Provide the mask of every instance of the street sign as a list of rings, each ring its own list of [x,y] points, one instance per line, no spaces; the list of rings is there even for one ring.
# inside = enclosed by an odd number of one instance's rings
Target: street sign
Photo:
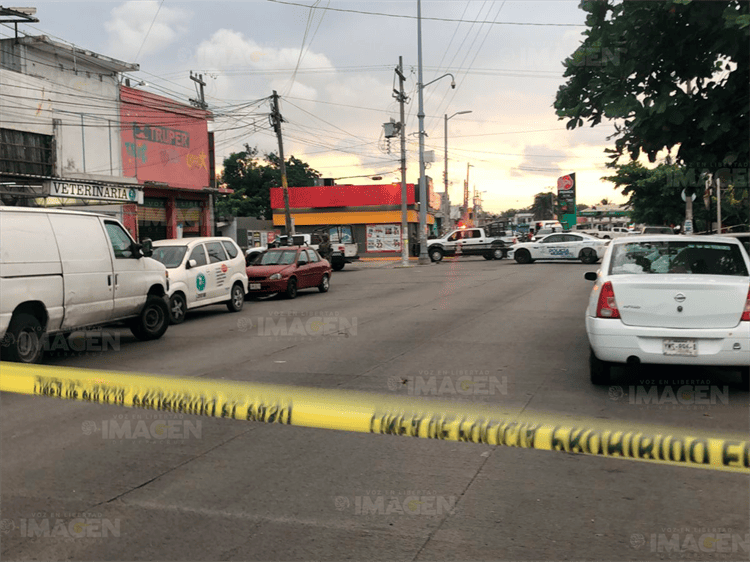
[[[684,226],[684,234],[692,234],[693,232],[693,221],[689,219],[685,221]]]

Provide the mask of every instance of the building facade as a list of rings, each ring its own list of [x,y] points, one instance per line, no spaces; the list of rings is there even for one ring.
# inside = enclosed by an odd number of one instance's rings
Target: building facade
[[[0,41],[0,197],[4,205],[41,206],[59,206],[89,208],[115,215],[136,235],[135,219],[137,204],[143,203],[143,190],[134,179],[125,176],[122,171],[119,125],[119,81],[122,72],[139,70],[138,65],[123,62],[52,40],[45,36],[4,39]]]
[[[135,179],[143,185],[144,200],[138,211],[137,219],[139,236],[154,240],[213,235],[213,195],[219,191],[213,187],[213,150],[212,137],[208,131],[209,112],[164,97],[126,86],[120,86],[121,110],[121,154],[124,175]]]
[[[401,229],[401,184],[396,184],[382,185],[345,185],[298,187],[289,188],[290,211],[296,233],[308,233],[327,225],[351,225],[353,238],[357,241],[360,257],[391,257],[400,253],[403,236]],[[411,253],[415,254],[419,219],[414,184],[407,184],[407,237]],[[271,201],[274,226],[283,230],[285,226],[285,210],[282,188],[271,188]],[[428,208],[427,225],[431,230],[435,224],[435,213],[439,211],[440,198],[433,197],[433,202],[437,209]]]

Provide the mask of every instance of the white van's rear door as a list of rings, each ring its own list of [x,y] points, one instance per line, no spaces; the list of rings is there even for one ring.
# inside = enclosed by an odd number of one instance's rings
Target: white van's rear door
[[[49,218],[54,230],[62,262],[65,312],[62,324],[62,329],[73,329],[110,321],[113,313],[114,297],[114,281],[113,266],[109,243],[101,223],[99,217],[70,214],[50,214]]]

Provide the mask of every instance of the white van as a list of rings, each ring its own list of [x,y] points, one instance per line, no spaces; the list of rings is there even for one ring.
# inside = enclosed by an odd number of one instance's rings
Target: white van
[[[166,266],[169,271],[170,286],[168,295],[170,304],[171,323],[176,324],[184,321],[187,310],[214,304],[225,304],[230,312],[239,312],[243,308],[245,296],[248,291],[248,281],[245,258],[236,243],[230,237],[198,237],[155,241],[153,245],[154,251],[153,257]]]
[[[37,362],[42,358],[45,336],[58,333],[68,334],[82,329],[125,321],[134,335],[141,340],[158,339],[164,334],[169,324],[169,311],[167,303],[168,280],[165,266],[150,258],[150,240],[138,245],[119,222],[107,216],[83,212],[32,208],[0,207],[0,331],[2,359],[31,363]]]

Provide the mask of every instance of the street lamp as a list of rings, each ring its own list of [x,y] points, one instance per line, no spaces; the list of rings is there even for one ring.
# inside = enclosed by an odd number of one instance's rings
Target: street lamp
[[[418,81],[417,85],[418,93],[419,145],[419,161],[420,167],[419,186],[420,202],[419,225],[419,241],[420,249],[418,263],[422,265],[430,264],[427,252],[426,218],[427,198],[425,176],[424,147],[424,122],[423,91],[425,87],[447,76],[451,77],[451,87],[455,90],[455,79],[452,74],[447,73],[437,78],[426,84],[423,84],[423,78],[421,24],[421,0],[418,0]]]
[[[471,109],[454,113],[454,114],[449,117],[445,113],[444,130],[444,141],[445,145],[444,156],[444,178],[445,192],[447,197],[449,187],[448,172],[448,120],[458,115],[472,113]]]

